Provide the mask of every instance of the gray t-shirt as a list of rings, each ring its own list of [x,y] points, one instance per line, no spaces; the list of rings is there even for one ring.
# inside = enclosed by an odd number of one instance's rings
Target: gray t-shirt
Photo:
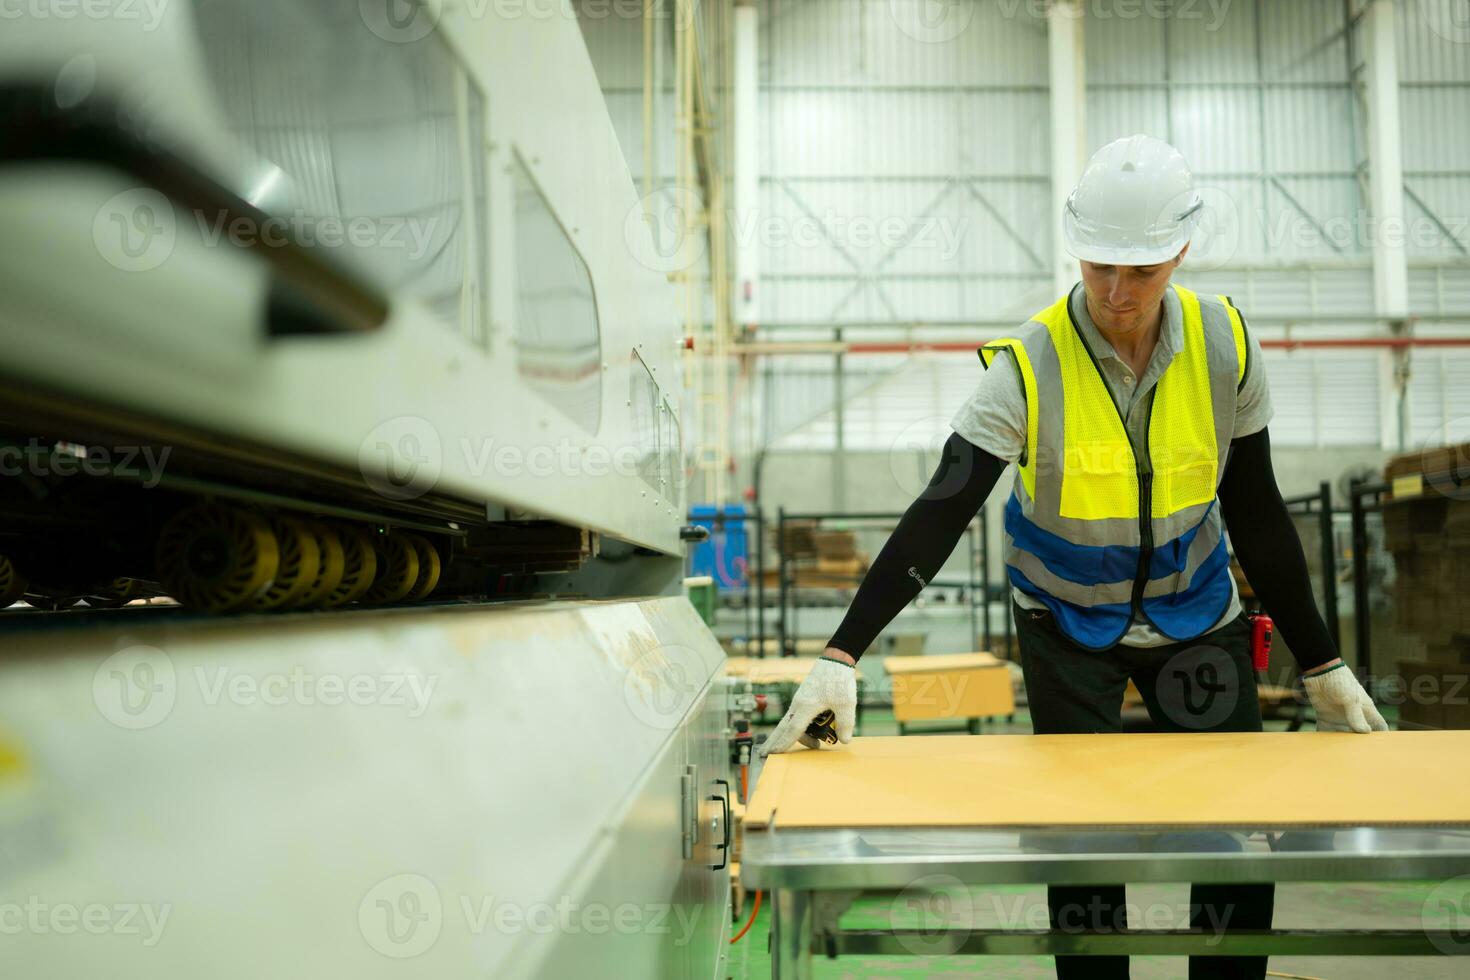
[[[1142,378],[1138,378],[1093,324],[1087,310],[1081,283],[1074,286],[1070,299],[1072,313],[1089,347],[1095,354],[1108,390],[1123,412],[1131,435],[1146,427],[1149,393],[1184,344],[1182,314],[1177,296],[1171,288],[1164,293],[1164,319],[1156,345]],[[1007,462],[1015,463],[1025,447],[1026,406],[1018,371],[1011,356],[996,357],[988,370],[984,370],[973,394],[951,421],[955,432],[972,444]],[[1249,335],[1248,369],[1237,402],[1234,435],[1235,439],[1258,432],[1266,427],[1273,414],[1260,346],[1254,335]],[[1120,643],[1141,648],[1174,643],[1147,624],[1134,621]],[[1242,609],[1232,576],[1230,604],[1215,629],[1237,616]],[[1013,588],[1014,600],[1023,608],[1041,608],[1043,604]]]

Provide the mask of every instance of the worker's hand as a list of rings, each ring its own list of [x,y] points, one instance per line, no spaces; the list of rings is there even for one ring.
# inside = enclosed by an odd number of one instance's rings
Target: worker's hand
[[[853,737],[857,698],[855,666],[825,655],[817,660],[809,674],[794,693],[791,703],[781,721],[761,749],[762,756],[789,751],[797,742],[815,750],[822,743],[806,734],[806,727],[827,709],[835,715],[834,727],[841,743],[849,743]]]
[[[1304,676],[1303,683],[1317,716],[1317,727],[1319,731],[1353,732],[1367,734],[1373,731],[1388,731],[1388,726],[1366,691],[1345,664],[1339,663],[1322,672]]]

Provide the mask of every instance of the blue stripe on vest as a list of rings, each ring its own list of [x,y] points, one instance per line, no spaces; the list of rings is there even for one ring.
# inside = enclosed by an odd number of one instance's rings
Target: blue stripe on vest
[[[1161,545],[1156,545],[1150,562],[1149,579],[1156,579],[1182,572],[1188,566],[1188,555],[1195,536],[1208,518],[1216,504],[1213,500],[1197,524],[1178,537]]]
[[[1109,604],[1083,607],[1058,599],[1034,584],[1015,568],[1009,565],[1007,569],[1011,584],[1022,592],[1043,603],[1052,614],[1063,633],[1082,647],[1094,650],[1102,650],[1114,646],[1126,632],[1131,618],[1131,603]]]
[[[1228,552],[1223,538],[1193,575],[1189,586],[1183,592],[1144,600],[1143,608],[1149,619],[1168,637],[1178,639],[1197,637],[1211,628],[1224,612],[1230,601],[1231,589]]]
[[[1040,527],[1025,517],[1020,501],[1013,493],[1008,500],[1005,511],[1005,529],[1020,549],[1034,555],[1056,576],[1082,586],[1134,580],[1142,548],[1126,545],[1078,545]],[[1199,523],[1178,537],[1155,547],[1150,563],[1149,579],[1157,579],[1178,574],[1185,569],[1192,541],[1214,506],[1213,502]]]
[[[1004,527],[1018,548],[1037,556],[1053,574],[1068,581],[1087,586],[1134,579],[1137,573],[1140,551],[1138,547],[1125,545],[1109,546],[1078,545],[1040,527],[1025,517],[1020,501],[1013,492],[1006,505]]]

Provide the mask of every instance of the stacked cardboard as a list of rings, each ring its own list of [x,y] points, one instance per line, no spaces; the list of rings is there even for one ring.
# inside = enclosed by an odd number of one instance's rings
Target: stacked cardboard
[[[1393,494],[1383,507],[1384,545],[1393,555],[1397,577],[1390,591],[1394,604],[1396,628],[1423,641],[1423,656],[1398,660],[1398,673],[1402,681],[1401,726],[1408,728],[1470,729],[1470,602],[1465,601],[1470,592],[1470,446],[1450,446],[1397,457],[1386,466],[1385,477],[1393,486]]]
[[[787,521],[780,531],[779,539],[776,543],[776,550],[786,555],[789,560],[813,557],[817,554],[814,539],[817,525],[815,521]]]
[[[1434,496],[1389,500],[1383,510],[1385,547],[1393,554],[1397,577],[1391,589],[1395,610],[1395,626],[1402,631],[1418,634],[1430,647],[1449,645],[1457,635],[1470,634],[1470,604],[1463,600],[1470,591],[1470,501]]]
[[[870,567],[868,557],[858,549],[855,532],[844,530],[819,530],[813,521],[788,522],[777,546],[791,563],[790,580],[798,588],[856,588]],[[767,588],[778,587],[776,566],[773,559],[766,569]]]

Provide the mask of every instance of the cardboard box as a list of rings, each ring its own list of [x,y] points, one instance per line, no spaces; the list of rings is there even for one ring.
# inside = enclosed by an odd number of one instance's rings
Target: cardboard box
[[[811,537],[813,547],[819,559],[832,560],[848,560],[857,556],[856,536],[852,531],[838,530],[821,530],[812,532]]]
[[[980,718],[1010,715],[1015,710],[1014,693],[1010,670],[989,654],[977,653],[930,657],[890,656],[885,659],[884,665],[892,680],[894,718],[900,722],[923,720]]]
[[[814,521],[801,520],[785,522],[784,529],[776,543],[777,549],[789,558],[814,557],[816,553],[813,535],[817,527]]]
[[[1423,660],[1399,660],[1398,667],[1403,685],[1399,710],[1401,728],[1470,729],[1470,664],[1439,663]]]
[[[1470,444],[1458,444],[1426,450],[1423,454],[1423,472],[1428,479],[1427,483],[1434,484],[1436,476],[1447,476],[1455,482],[1470,480]]]

